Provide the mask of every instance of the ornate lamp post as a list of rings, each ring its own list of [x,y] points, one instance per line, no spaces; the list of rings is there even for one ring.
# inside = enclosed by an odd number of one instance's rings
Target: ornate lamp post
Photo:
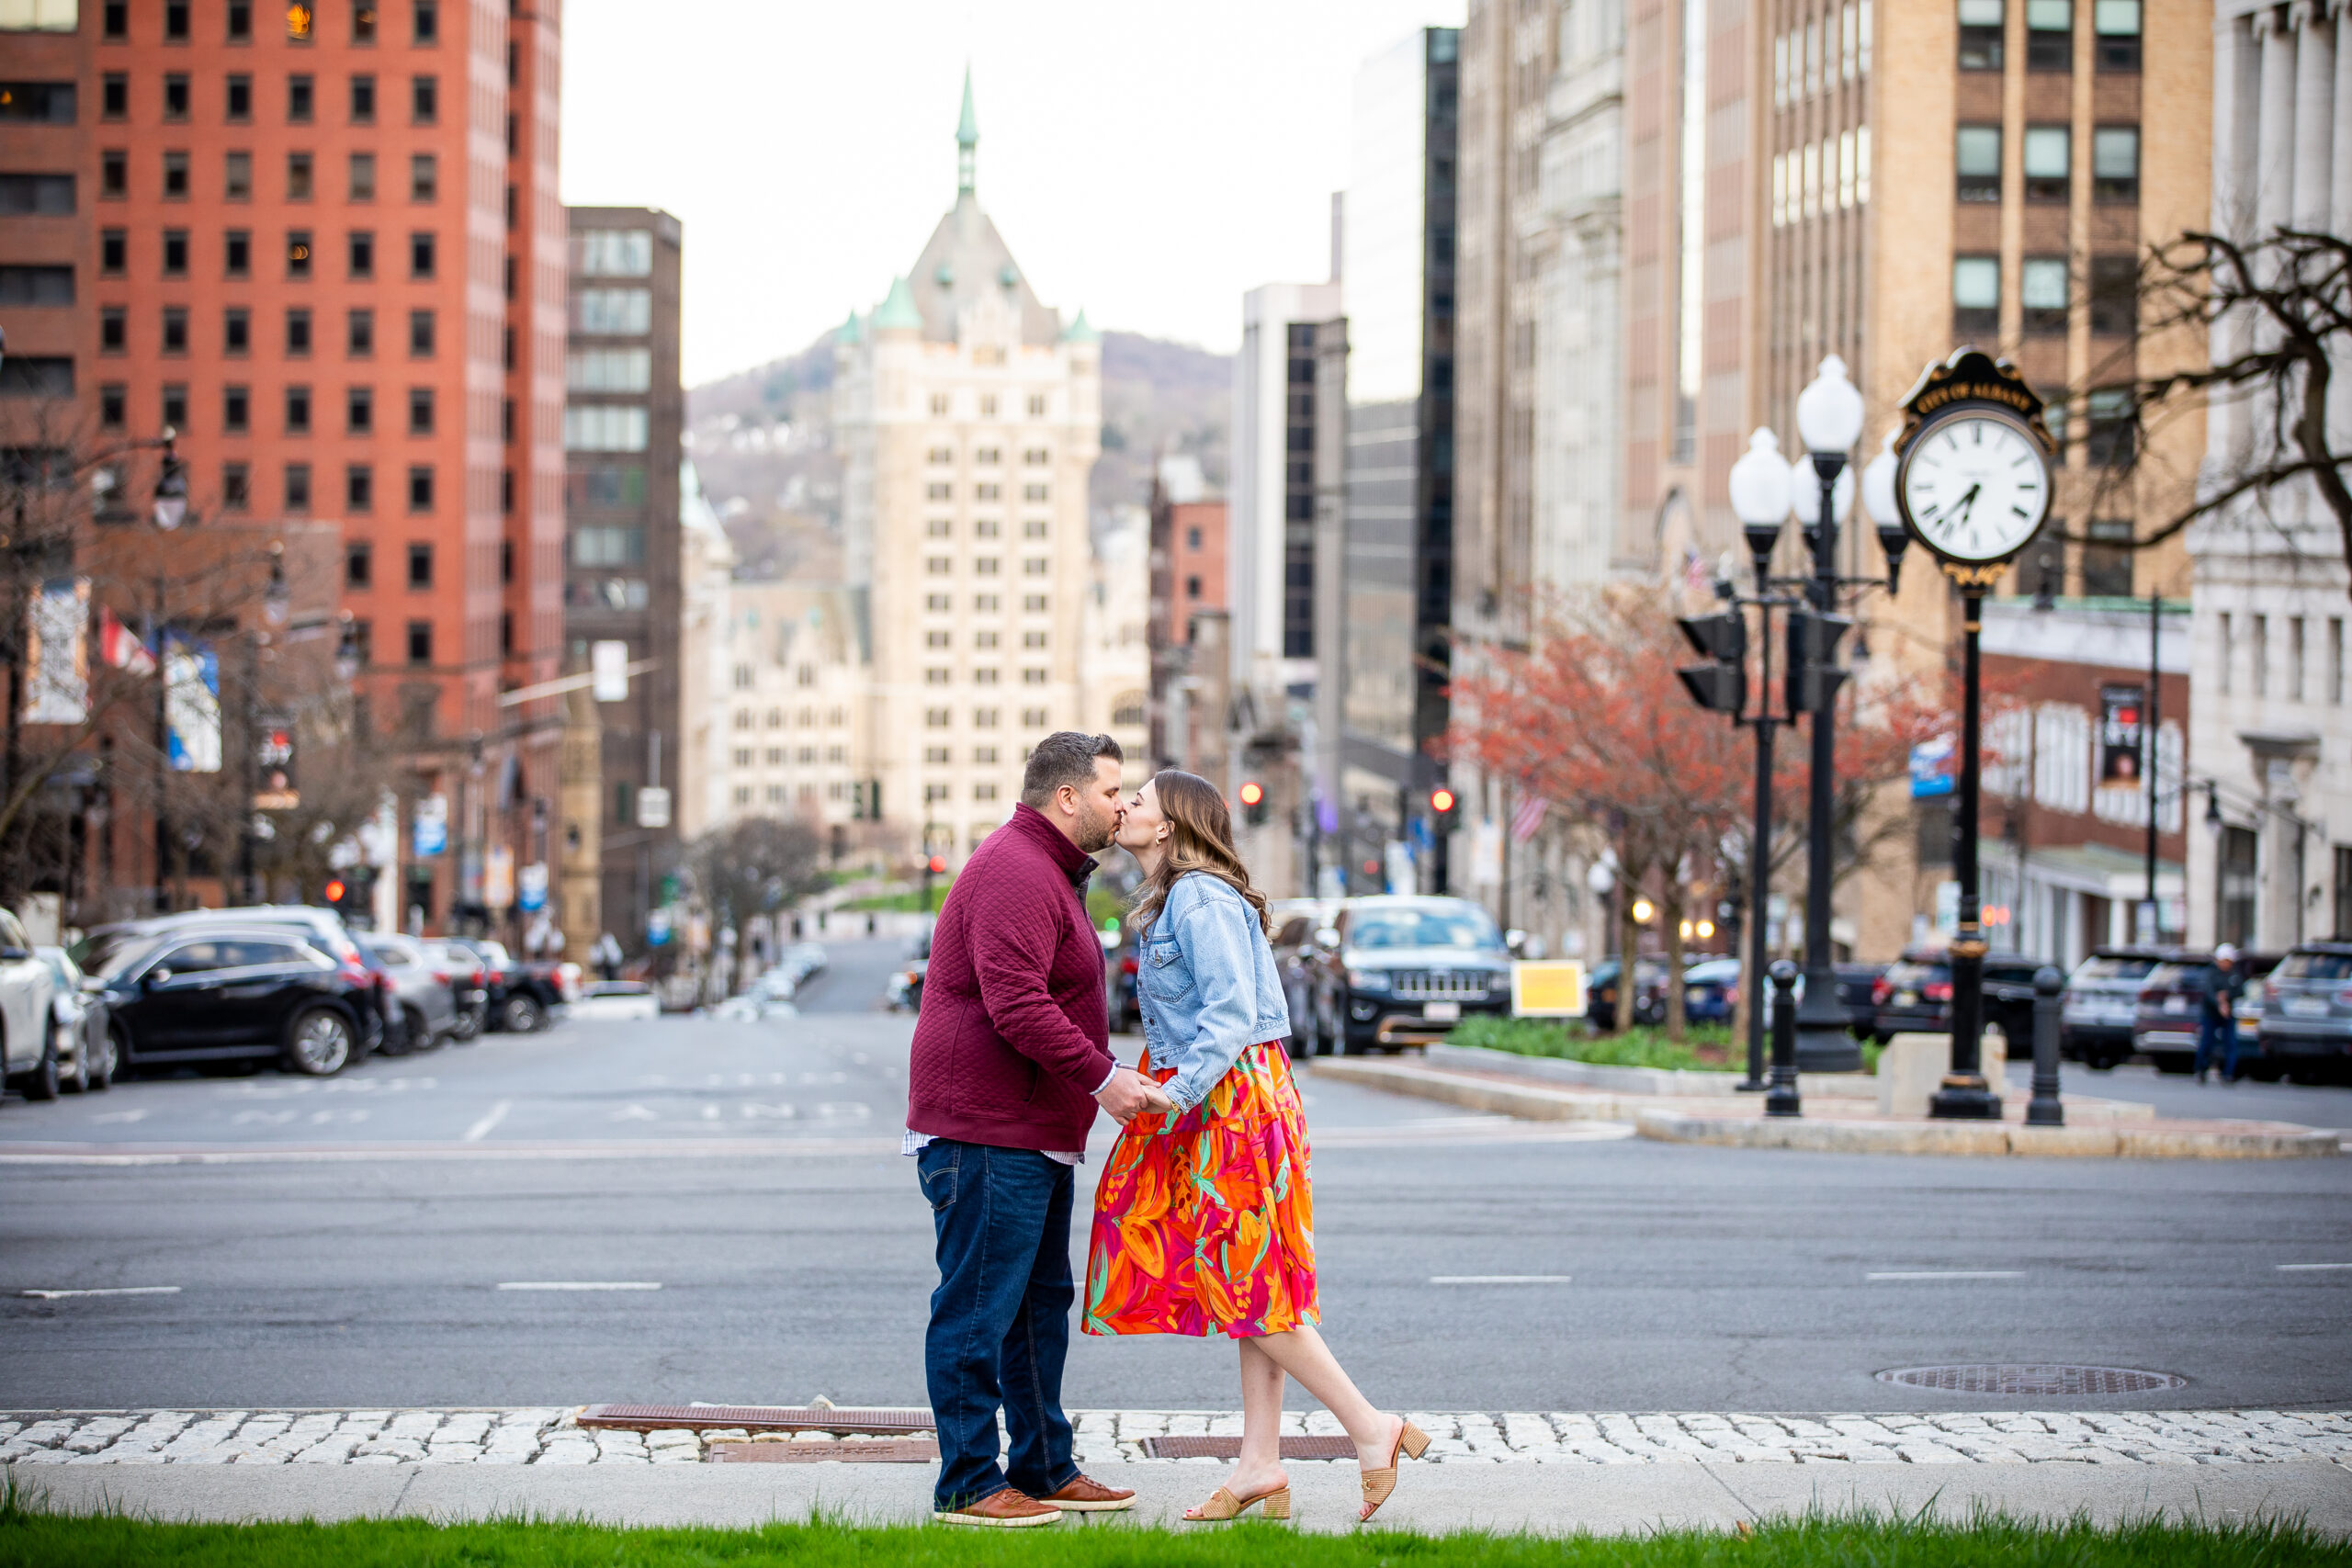
[[[1830,936],[1835,806],[1835,684],[1843,673],[1833,666],[1837,642],[1849,624],[1834,615],[1840,583],[1836,564],[1838,512],[1850,502],[1853,480],[1848,471],[1848,454],[1860,436],[1864,406],[1838,355],[1825,357],[1815,380],[1801,392],[1797,405],[1799,431],[1810,458],[1815,488],[1797,485],[1798,513],[1809,523],[1814,570],[1806,591],[1813,610],[1792,617],[1792,658],[1803,654],[1804,667],[1792,671],[1807,692],[1811,736],[1804,993],[1796,1014],[1798,1069],[1848,1073],[1860,1067],[1860,1047],[1850,1035],[1836,977]]]
[[[1773,594],[1769,564],[1792,505],[1791,470],[1779,455],[1777,437],[1767,428],[1754,432],[1748,451],[1733,465],[1728,477],[1729,501],[1740,520],[1752,560],[1755,603],[1760,609],[1759,638],[1763,661],[1759,711],[1742,721],[1754,727],[1757,739],[1754,821],[1751,839],[1749,875],[1749,954],[1745,976],[1747,997],[1747,1074],[1738,1089],[1756,1093],[1766,1089],[1764,1075],[1767,936],[1771,834],[1771,794],[1775,726],[1782,721],[1771,712],[1770,673],[1772,606],[1785,602]]]
[[[1978,812],[1981,778],[1981,604],[1985,592],[2042,527],[2052,498],[2050,467],[2056,447],[2043,420],[2043,402],[2009,363],[1964,347],[1945,362],[1930,365],[1905,401],[1905,424],[1896,442],[1895,501],[1909,531],[1937,557],[1962,597],[1964,689],[1953,852],[1959,888],[1958,927],[1950,949],[1953,997],[1951,1068],[1930,1100],[1929,1115],[1945,1119],[1998,1119],[2002,1103],[1981,1072],[1984,959],[1987,945],[1981,921]]]

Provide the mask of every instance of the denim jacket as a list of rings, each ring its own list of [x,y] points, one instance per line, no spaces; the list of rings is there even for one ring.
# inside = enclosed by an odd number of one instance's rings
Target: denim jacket
[[[1196,872],[1179,877],[1138,947],[1138,982],[1146,1042],[1151,1065],[1177,1071],[1164,1087],[1182,1112],[1200,1104],[1249,1045],[1290,1036],[1286,998],[1268,941],[1253,911],[1238,892],[1216,876]]]

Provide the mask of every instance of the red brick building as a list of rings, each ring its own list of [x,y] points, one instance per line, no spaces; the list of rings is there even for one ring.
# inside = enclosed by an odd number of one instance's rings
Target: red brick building
[[[405,830],[390,914],[489,919],[483,867],[543,860],[559,736],[555,699],[502,700],[557,673],[562,646],[564,220],[556,187],[560,0],[518,8],[443,0],[259,6],[236,0],[43,0],[13,12],[0,128],[0,324],[8,333],[0,421],[70,407],[84,442],[129,446],[174,426],[188,477],[191,526],[341,524],[344,605],[365,659],[355,684],[368,731],[394,755],[403,824],[420,799],[442,798],[449,821],[447,850],[420,861]],[[95,526],[140,527],[155,460],[130,449]],[[127,848],[118,882],[153,880]]]
[[[1209,497],[1197,460],[1188,457],[1163,457],[1155,474],[1150,502],[1150,593],[1148,639],[1150,654],[1149,747],[1154,766],[1165,765],[1187,755],[1183,738],[1169,733],[1169,697],[1172,683],[1182,679],[1191,667],[1192,619],[1198,612],[1227,610],[1227,507],[1225,499]]]

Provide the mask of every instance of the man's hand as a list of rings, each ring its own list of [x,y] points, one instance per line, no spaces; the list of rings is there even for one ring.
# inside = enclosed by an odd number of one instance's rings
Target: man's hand
[[[1147,1112],[1167,1113],[1173,1111],[1173,1102],[1157,1083],[1132,1068],[1121,1066],[1095,1096],[1102,1107],[1123,1125],[1137,1115]]]

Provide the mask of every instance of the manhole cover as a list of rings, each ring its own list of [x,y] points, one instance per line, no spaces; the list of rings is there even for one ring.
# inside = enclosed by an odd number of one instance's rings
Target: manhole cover
[[[1883,1371],[1875,1374],[1877,1381],[1917,1388],[1964,1393],[2061,1396],[2132,1394],[2185,1387],[2188,1380],[2165,1372],[2101,1366],[2037,1364],[1974,1364],[1918,1367]]]

